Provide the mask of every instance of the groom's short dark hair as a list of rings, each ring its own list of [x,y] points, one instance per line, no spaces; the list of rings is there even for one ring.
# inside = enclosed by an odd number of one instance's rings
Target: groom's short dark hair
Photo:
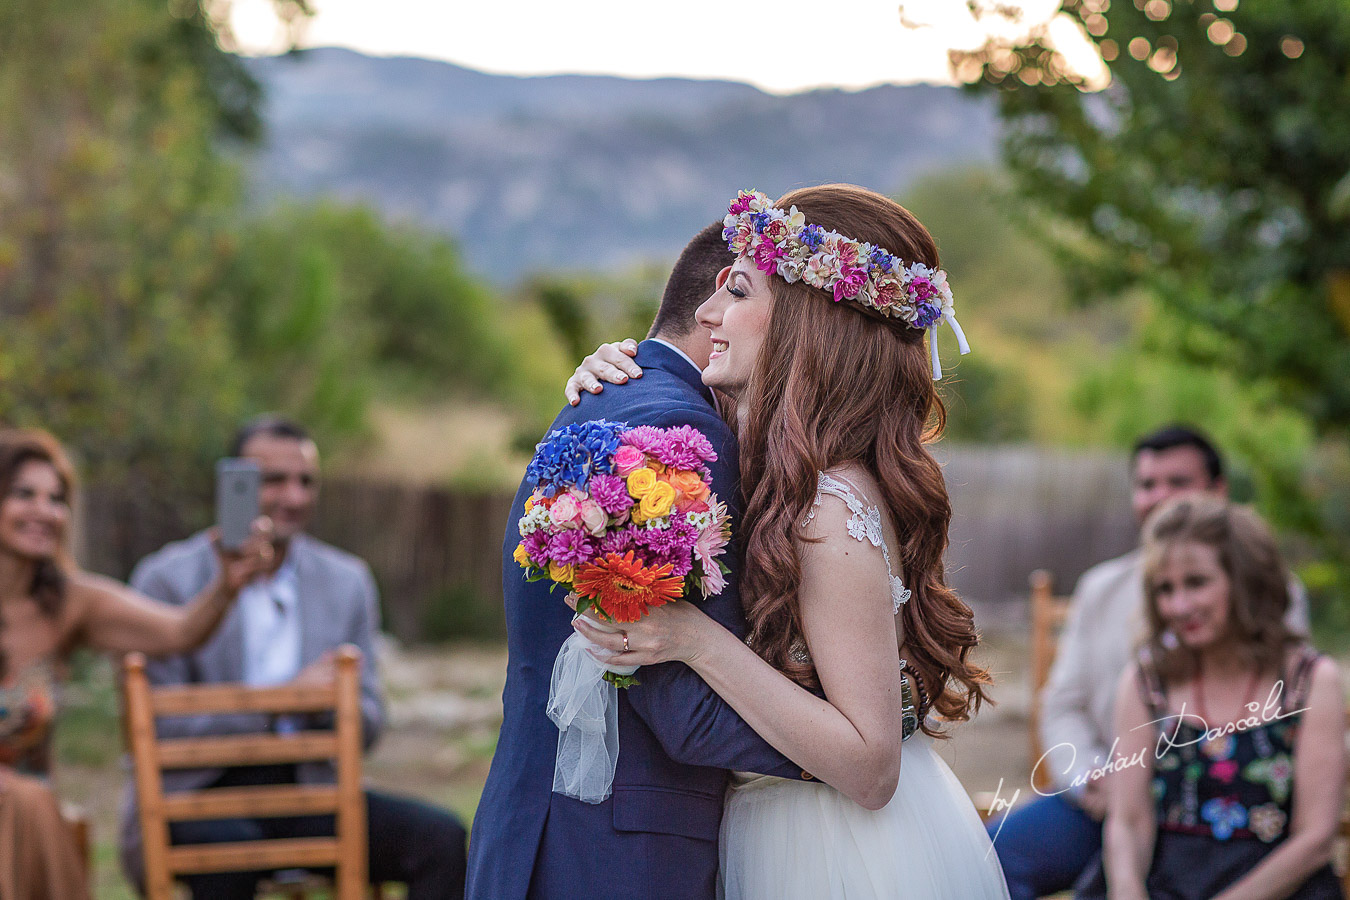
[[[648,337],[664,334],[673,337],[685,337],[698,327],[694,317],[696,309],[714,292],[717,273],[735,260],[722,235],[723,225],[719,220],[702,229],[685,247],[675,264],[667,281],[659,308]]]

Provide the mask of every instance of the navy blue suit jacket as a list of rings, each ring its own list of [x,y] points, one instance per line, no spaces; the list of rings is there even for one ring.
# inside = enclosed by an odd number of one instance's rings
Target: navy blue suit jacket
[[[515,527],[533,486],[523,482],[516,496],[503,548],[505,606],[509,655],[503,724],[487,783],[476,814],[470,846],[468,897],[477,900],[580,898],[638,900],[714,898],[718,862],[717,841],[729,769],[799,778],[804,773],[756,734],[700,677],[681,663],[668,663],[639,670],[640,685],[618,693],[619,755],[612,796],[600,804],[589,804],[551,792],[558,734],[545,712],[553,663],[564,640],[572,634],[571,611],[545,581],[529,583],[511,556],[520,539]],[[688,361],[659,342],[643,341],[636,361],[646,370],[642,378],[583,398],[578,407],[565,407],[551,427],[599,419],[663,427],[684,424],[699,428],[713,443],[719,459],[711,465],[715,493],[732,507],[735,528],[740,506],[735,439],[712,407],[712,396]],[[739,636],[746,629],[734,575],[736,560],[728,560],[734,571],[725,590],[702,604],[704,610]]]

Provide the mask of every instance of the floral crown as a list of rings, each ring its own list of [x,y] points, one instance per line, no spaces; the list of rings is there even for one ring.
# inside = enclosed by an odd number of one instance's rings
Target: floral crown
[[[794,205],[787,211],[777,208],[767,196],[757,191],[741,191],[730,205],[722,231],[730,250],[739,257],[753,259],[757,267],[768,274],[777,274],[790,284],[798,281],[832,293],[835,303],[847,299],[929,333],[934,379],[941,379],[941,371],[935,329],[944,320],[955,333],[962,356],[971,350],[956,319],[946,273],[917,262],[909,264],[883,249],[807,222]]]

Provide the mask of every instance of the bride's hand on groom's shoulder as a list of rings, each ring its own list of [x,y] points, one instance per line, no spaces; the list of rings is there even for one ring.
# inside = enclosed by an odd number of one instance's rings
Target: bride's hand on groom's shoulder
[[[602,381],[614,384],[624,384],[631,378],[641,378],[643,370],[633,360],[637,353],[637,340],[627,339],[620,342],[602,344],[595,352],[585,357],[568,381],[565,387],[565,395],[569,404],[573,406],[578,404],[582,390],[595,394],[601,393],[603,389]]]
[[[707,645],[705,629],[722,627],[690,601],[680,600],[652,609],[638,622],[616,624],[620,631],[609,633],[593,626],[588,615],[579,616],[573,623],[574,629],[604,650],[604,656],[593,654],[607,664],[644,666],[671,661],[694,663],[701,649]]]

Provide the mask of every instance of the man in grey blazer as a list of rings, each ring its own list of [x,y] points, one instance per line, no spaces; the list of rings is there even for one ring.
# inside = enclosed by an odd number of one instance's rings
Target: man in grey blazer
[[[376,586],[366,563],[305,533],[318,495],[318,450],[303,428],[292,422],[268,416],[245,425],[237,437],[231,455],[253,458],[261,468],[260,511],[272,519],[276,543],[272,572],[247,586],[213,637],[193,654],[151,661],[147,671],[153,684],[240,682],[261,686],[330,678],[336,648],[349,642],[362,650],[361,707],[365,747],[374,743],[384,723],[383,703],[375,666],[373,639],[379,620]],[[366,791],[371,880],[406,882],[409,900],[440,900],[463,895],[465,871],[465,829],[450,813],[417,801]],[[170,604],[184,604],[211,578],[216,561],[206,532],[167,546],[141,561],[130,582],[140,592]],[[250,819],[174,823],[171,836],[176,844],[219,842],[332,833],[332,816],[289,819]],[[326,782],[335,778],[330,764],[166,771],[165,790],[187,790],[213,786]],[[163,720],[161,734],[177,736],[293,731],[324,723],[306,721],[301,716],[207,715]],[[252,900],[261,872],[208,874],[187,879],[194,898]],[[124,804],[120,843],[124,868],[134,885],[142,883],[142,855],[132,789]]]

